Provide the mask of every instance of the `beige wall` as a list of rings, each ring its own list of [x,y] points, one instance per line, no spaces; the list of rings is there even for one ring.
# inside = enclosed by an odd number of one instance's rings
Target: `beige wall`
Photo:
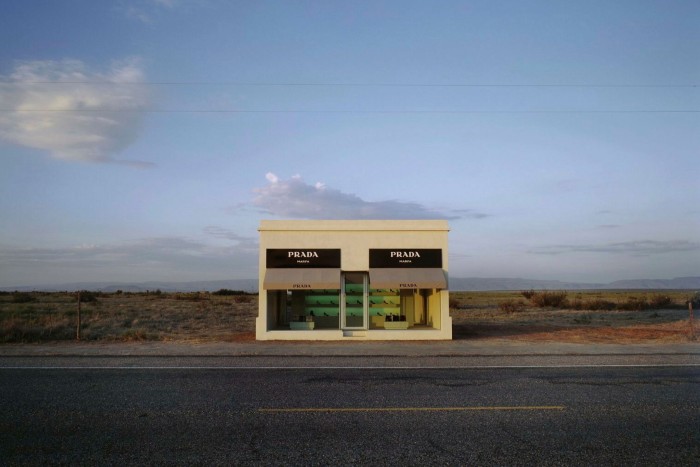
[[[443,294],[439,293],[432,293],[428,298],[428,324],[434,328],[441,328],[442,316],[442,310],[445,309],[442,302]],[[447,309],[449,314],[449,298],[446,310]]]

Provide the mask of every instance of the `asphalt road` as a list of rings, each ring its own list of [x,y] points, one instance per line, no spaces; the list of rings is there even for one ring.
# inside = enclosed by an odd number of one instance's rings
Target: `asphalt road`
[[[218,367],[202,364],[179,368],[175,360],[165,366],[104,365],[101,359],[80,359],[81,365],[52,365],[50,358],[34,366],[5,360],[0,371],[0,464],[127,464],[324,465],[375,464],[434,465],[700,465],[700,367],[693,365],[663,366],[635,366],[435,368],[304,368],[287,369]]]

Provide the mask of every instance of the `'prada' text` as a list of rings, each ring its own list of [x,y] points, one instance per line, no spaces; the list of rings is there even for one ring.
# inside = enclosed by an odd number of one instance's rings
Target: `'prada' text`
[[[289,251],[288,254],[288,258],[311,258],[313,257],[318,258],[319,256],[317,252],[315,251]]]
[[[415,251],[391,251],[390,253],[390,257],[393,258],[420,258],[420,256],[419,252]]]

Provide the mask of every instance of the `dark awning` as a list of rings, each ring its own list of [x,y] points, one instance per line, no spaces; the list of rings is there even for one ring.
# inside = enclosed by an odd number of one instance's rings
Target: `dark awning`
[[[340,289],[340,269],[326,268],[272,268],[266,270],[263,286],[265,290],[293,290],[316,289]]]
[[[447,281],[443,270],[439,268],[377,268],[375,269],[370,269],[370,288],[374,289],[383,288],[414,288],[437,289],[447,289]]]

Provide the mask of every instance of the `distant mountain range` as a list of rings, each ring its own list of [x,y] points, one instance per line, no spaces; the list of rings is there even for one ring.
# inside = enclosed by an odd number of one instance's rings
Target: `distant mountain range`
[[[464,278],[450,277],[449,286],[451,291],[484,291],[507,290],[568,290],[601,289],[700,289],[700,277],[683,277],[671,279],[652,279],[622,280],[609,283],[585,283],[515,278]],[[31,286],[1,287],[0,291],[64,291],[87,290],[109,292],[115,292],[119,290],[126,292],[140,292],[160,290],[166,292],[213,291],[222,289],[239,290],[247,292],[258,292],[258,279],[253,279],[234,280],[203,281],[185,282],[162,282],[154,281],[133,283],[119,282],[85,282]]]
[[[596,289],[700,289],[700,277],[683,277],[671,279],[653,279],[621,280],[608,283],[589,283],[567,282],[548,280],[540,280],[517,278],[456,278],[450,277],[449,284],[450,290],[457,291],[484,291],[507,290],[573,290]]]

